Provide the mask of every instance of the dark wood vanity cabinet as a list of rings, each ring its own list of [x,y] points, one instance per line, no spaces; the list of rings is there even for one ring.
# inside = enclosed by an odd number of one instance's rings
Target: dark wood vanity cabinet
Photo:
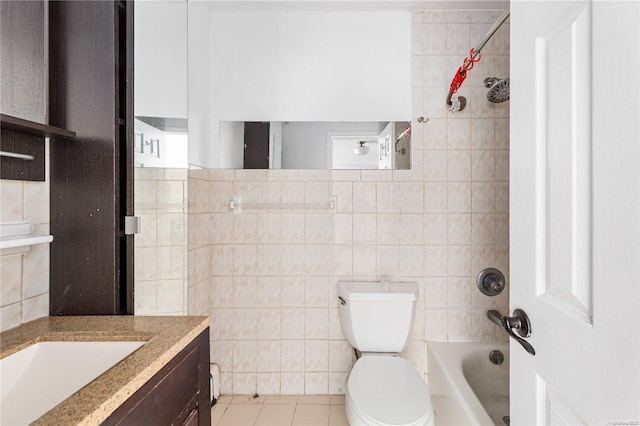
[[[192,425],[209,426],[211,422],[209,378],[209,328],[196,338],[124,403],[105,421],[102,425],[153,425],[157,426],[168,425]]]

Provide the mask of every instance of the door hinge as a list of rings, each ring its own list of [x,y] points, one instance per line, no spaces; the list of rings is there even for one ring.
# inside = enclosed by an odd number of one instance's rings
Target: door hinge
[[[140,218],[136,216],[125,216],[124,221],[124,234],[129,235],[140,234]]]

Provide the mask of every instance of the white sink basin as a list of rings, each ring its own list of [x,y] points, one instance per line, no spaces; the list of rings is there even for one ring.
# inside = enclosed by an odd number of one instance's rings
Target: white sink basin
[[[0,425],[28,425],[126,357],[144,344],[144,342],[40,342],[32,345],[0,360]]]

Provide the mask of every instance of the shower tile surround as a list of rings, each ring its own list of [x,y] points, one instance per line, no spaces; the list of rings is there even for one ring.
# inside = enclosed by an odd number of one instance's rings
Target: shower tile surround
[[[341,331],[338,310],[336,282],[343,280],[379,280],[383,278],[418,282],[420,291],[413,334],[403,354],[420,373],[426,373],[426,343],[430,341],[489,341],[506,339],[486,317],[486,309],[508,310],[508,291],[493,299],[483,295],[475,288],[475,276],[484,267],[498,267],[508,278],[509,134],[509,103],[491,104],[486,99],[485,77],[509,77],[509,20],[489,42],[459,92],[469,100],[464,112],[449,113],[444,105],[451,77],[471,48],[493,24],[502,11],[425,11],[412,12],[412,85],[413,101],[412,170],[313,171],[303,170],[190,170],[189,180],[188,314],[211,314],[211,360],[221,367],[221,392],[227,394],[342,394],[355,358]],[[281,204],[325,202],[329,195],[337,195],[336,212],[273,210],[230,212],[229,201],[239,195],[245,203]],[[416,122],[420,116],[430,119],[427,123]]]

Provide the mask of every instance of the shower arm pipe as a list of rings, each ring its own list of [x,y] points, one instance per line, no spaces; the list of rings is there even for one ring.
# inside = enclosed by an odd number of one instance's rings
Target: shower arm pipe
[[[497,20],[489,30],[478,44],[474,47],[473,54],[473,59],[480,55],[481,50],[483,49],[486,44],[502,25],[510,16],[510,9],[508,6],[502,13]]]
[[[507,7],[481,40],[471,51],[469,57],[465,58],[463,65],[466,71],[473,67],[473,63],[478,61],[481,54],[481,51],[490,39],[510,16],[510,8]],[[452,104],[452,96],[455,92],[450,89],[446,102],[450,107]]]

